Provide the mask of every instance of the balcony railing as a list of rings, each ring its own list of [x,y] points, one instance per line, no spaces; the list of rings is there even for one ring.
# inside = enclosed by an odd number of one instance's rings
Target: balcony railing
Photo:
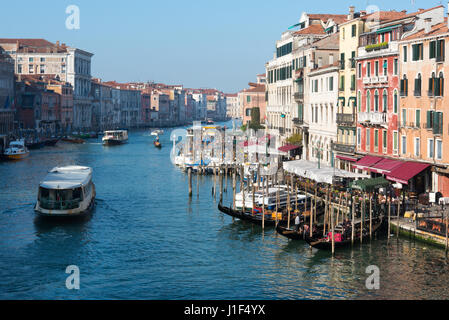
[[[379,76],[379,81],[380,83],[384,83],[388,82],[388,76],[386,75],[382,75],[384,76]]]
[[[445,60],[444,55],[442,56],[437,56],[436,58],[436,62],[444,62]]]
[[[358,122],[361,123],[367,123],[375,125],[387,125],[387,114],[383,112],[359,112],[358,115]]]
[[[337,124],[342,125],[346,124],[353,125],[355,122],[355,115],[353,114],[347,113],[349,114],[343,113],[338,113],[337,116]]]
[[[304,119],[298,118],[293,118],[292,121],[294,125],[298,126],[302,126],[304,123]]]
[[[296,92],[295,91],[294,96],[295,101],[299,101],[304,99],[304,93],[300,92]]]
[[[419,123],[413,122],[405,122],[401,121],[400,120],[399,125],[401,128],[405,128],[420,129],[422,127],[422,123],[418,122]]]

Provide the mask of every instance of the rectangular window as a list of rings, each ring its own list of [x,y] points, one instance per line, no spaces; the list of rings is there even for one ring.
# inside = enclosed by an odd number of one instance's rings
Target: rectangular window
[[[412,61],[416,61],[423,60],[423,45],[422,43],[420,44],[416,44],[412,45]]]
[[[370,77],[371,75],[371,64],[369,61],[367,64],[367,77]]]
[[[353,26],[352,24],[352,34],[351,32],[352,37],[356,37],[356,27],[357,27],[355,23]]]
[[[340,62],[340,69],[343,70],[345,69],[345,54],[343,53],[341,53]]]
[[[429,59],[435,58],[436,56],[436,41],[431,41],[429,44]]]
[[[34,58],[33,57],[29,57],[29,62],[34,62]]]
[[[357,144],[359,148],[361,145],[361,128],[357,128]]]
[[[406,139],[407,137],[405,136],[400,137],[402,138],[401,150],[403,155],[405,155],[407,152],[407,139]]]
[[[383,138],[382,136],[383,150],[385,152],[387,152],[387,131],[385,130],[383,130]]]
[[[442,140],[437,139],[436,142],[436,158],[439,160],[443,159],[442,158],[442,149],[443,143],[442,145]]]
[[[386,76],[387,76],[388,72],[388,64],[387,60],[384,60],[383,63],[383,75]]]
[[[396,154],[398,151],[398,131],[393,131],[393,149]]]
[[[362,66],[360,62],[358,65],[358,78],[361,79],[362,77]]]
[[[407,119],[406,114],[407,116],[407,109],[402,109],[402,119],[401,119],[402,121],[401,122],[403,127],[405,127],[407,123],[406,121]]]
[[[415,115],[415,126],[416,128],[420,128],[420,122],[421,118],[420,120],[421,110],[419,109],[417,109]]]
[[[355,60],[355,51],[352,51],[351,54],[351,68],[355,68],[356,61]]]
[[[433,159],[434,157],[434,140],[432,139],[428,139],[428,157],[429,159]]]
[[[379,138],[379,131],[380,130],[376,129],[374,131],[374,143],[375,151],[379,150],[378,149],[379,141],[378,142]]]
[[[22,65],[20,64],[18,64],[18,69],[17,73],[20,73],[18,74],[22,73]]]
[[[403,62],[407,62],[407,46],[403,46]]]
[[[394,59],[394,75],[398,75],[398,59]]]
[[[333,87],[334,80],[333,82],[334,77],[329,77],[329,91],[333,91],[334,89],[334,85]]]
[[[34,73],[34,69],[32,64],[30,64],[29,67],[29,73]]]
[[[356,82],[355,77],[355,75],[351,75],[351,90],[354,91],[355,89]]]
[[[419,137],[415,137],[414,151],[414,155],[417,157],[421,156],[420,155],[420,139]]]
[[[375,76],[378,77],[379,73],[379,62],[377,61],[375,61]]]
[[[366,130],[366,151],[370,151],[370,130],[368,127]]]

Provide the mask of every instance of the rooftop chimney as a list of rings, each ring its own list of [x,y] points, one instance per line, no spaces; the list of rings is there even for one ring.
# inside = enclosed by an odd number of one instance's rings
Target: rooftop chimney
[[[431,30],[431,23],[432,19],[430,18],[425,18],[424,22],[425,28],[425,32],[426,34],[430,32]]]
[[[349,20],[355,19],[354,18],[355,7],[354,6],[350,6],[349,9],[348,21]]]
[[[56,46],[59,47],[60,46],[60,42],[58,41],[56,41]]]

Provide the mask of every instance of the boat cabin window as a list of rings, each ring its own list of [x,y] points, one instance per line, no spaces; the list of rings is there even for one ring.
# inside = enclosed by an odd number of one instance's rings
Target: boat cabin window
[[[82,189],[78,188],[63,190],[57,190],[44,188],[40,188],[39,193],[39,197],[40,207],[44,209],[51,210],[65,210],[77,208],[79,204],[83,199]]]

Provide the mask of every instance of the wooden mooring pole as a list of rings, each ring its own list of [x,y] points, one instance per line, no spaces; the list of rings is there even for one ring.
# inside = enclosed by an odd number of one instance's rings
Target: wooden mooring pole
[[[192,169],[190,166],[188,169],[188,175],[189,191],[189,197],[191,198],[193,193],[192,188]]]
[[[391,221],[391,195],[387,198],[388,200],[388,239],[390,239],[391,227],[390,225]]]
[[[351,243],[353,246],[354,242],[354,237],[355,219],[355,196],[352,196],[352,212],[351,229]]]

